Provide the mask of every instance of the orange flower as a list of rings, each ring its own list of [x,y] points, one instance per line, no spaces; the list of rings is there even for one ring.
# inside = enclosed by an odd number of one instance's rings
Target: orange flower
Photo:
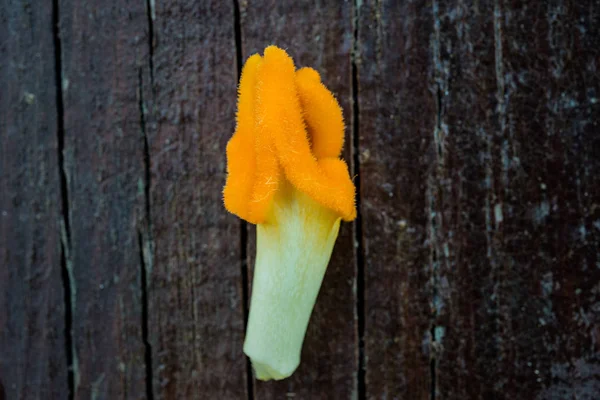
[[[354,198],[355,189],[348,173],[347,165],[340,159],[344,138],[344,126],[341,108],[332,94],[321,82],[318,72],[310,68],[303,68],[296,71],[293,61],[284,50],[271,46],[265,49],[263,58],[256,54],[250,57],[245,64],[240,82],[236,131],[227,146],[228,177],[224,191],[224,203],[228,210],[249,222],[257,224],[265,222],[275,194],[284,179],[288,180],[294,187],[325,207],[334,211],[348,222],[356,217]]]
[[[245,64],[240,82],[236,131],[227,146],[228,177],[224,191],[224,204],[229,211],[250,222],[257,224],[257,247],[252,296],[244,352],[250,357],[258,380],[282,379],[291,375],[299,364],[302,345],[310,316],[338,234],[341,219],[349,221],[356,217],[354,198],[355,189],[344,161],[340,159],[344,135],[342,111],[331,92],[321,83],[319,73],[307,67],[296,71],[292,60],[282,49],[272,46],[265,49],[264,56],[252,55]]]

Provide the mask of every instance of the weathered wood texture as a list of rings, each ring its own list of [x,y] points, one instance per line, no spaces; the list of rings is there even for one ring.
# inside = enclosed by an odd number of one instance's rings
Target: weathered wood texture
[[[598,332],[598,281],[600,174],[599,149],[597,93],[600,87],[597,69],[599,34],[597,24],[600,5],[596,2],[543,4],[515,1],[478,2],[474,5],[449,0],[430,4],[370,2],[361,7],[359,85],[361,171],[365,258],[365,321],[366,389],[368,399],[403,394],[409,398],[580,398],[591,399],[600,396]]]
[[[145,348],[142,333],[142,263],[138,237],[144,223],[144,144],[141,124],[139,70],[147,61],[147,44],[144,34],[147,22],[145,6],[142,2],[111,1],[107,2],[60,0],[59,5],[59,29],[62,48],[62,93],[64,100],[64,168],[66,173],[68,202],[67,265],[71,293],[74,391],[74,398],[144,398],[146,393]]]
[[[429,399],[431,382],[428,346],[432,311],[430,305],[433,291],[431,286],[432,268],[430,189],[434,179],[431,175],[435,169],[434,135],[436,126],[436,91],[432,91],[430,67],[432,63],[430,45],[433,33],[432,11],[428,1],[411,2],[365,2],[359,10],[357,69],[358,73],[359,150],[364,260],[364,301],[365,319],[364,342],[366,392],[367,398],[396,398]]]
[[[225,147],[234,127],[237,76],[233,2],[185,0],[179,1],[156,2],[156,9],[150,10],[153,29],[152,83],[143,86],[147,105],[147,126],[151,174],[149,182],[151,241],[152,255],[149,262],[149,337],[152,350],[153,385],[155,398],[246,399],[246,363],[242,350],[244,328],[241,270],[241,240],[239,220],[226,212],[222,204],[222,187],[225,181]]]
[[[435,81],[440,93],[438,166],[436,180],[435,279],[437,291],[435,333],[438,353],[437,378],[440,399],[486,398],[593,399],[600,397],[599,297],[600,185],[600,108],[597,103],[600,80],[597,64],[600,59],[600,2],[552,2],[538,4],[513,1],[488,1],[471,8],[444,1],[433,7],[436,32],[433,49]]]
[[[519,0],[318,2],[310,5],[275,1],[73,1],[40,2],[0,0],[0,295],[0,399],[92,398],[203,399],[600,399],[600,71],[600,3],[595,0],[538,2]],[[244,323],[254,256],[254,230],[226,213],[220,199],[225,176],[225,145],[233,131],[238,68],[245,59],[272,43],[287,49],[299,66],[314,66],[341,102],[347,126],[344,158],[352,164],[359,190],[359,222],[343,226],[308,329],[300,367],[291,379],[274,383],[255,382],[242,351]]]
[[[50,3],[0,1],[0,80],[2,87],[0,94],[0,399],[58,398],[68,393],[67,358],[65,335],[65,308],[63,286],[61,276],[61,224],[62,218],[58,152],[58,125],[56,103],[54,49],[52,25],[52,8]]]
[[[356,323],[356,267],[352,224],[343,223],[340,231],[307,332],[301,358],[301,365],[291,378],[280,382],[255,382],[254,386],[256,399],[279,399],[293,396],[300,399],[356,399],[357,389],[358,346]],[[274,1],[243,3],[240,11],[242,54],[244,60],[254,53],[262,53],[265,47],[274,44],[287,50],[294,60],[297,67],[309,66],[318,70],[325,85],[335,94],[343,109],[346,128],[344,159],[351,162],[352,94],[351,55],[353,42],[352,7],[348,2],[329,2],[308,7],[301,2],[293,3]],[[254,263],[255,243],[255,226],[250,226],[248,249],[250,270]]]

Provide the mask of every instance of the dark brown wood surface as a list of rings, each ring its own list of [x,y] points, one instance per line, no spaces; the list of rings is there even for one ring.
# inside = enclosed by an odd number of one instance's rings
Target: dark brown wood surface
[[[435,144],[437,91],[433,87],[430,66],[432,62],[430,46],[433,40],[433,21],[431,8],[426,1],[412,2],[364,2],[358,12],[357,68],[358,72],[358,149],[364,258],[364,344],[366,393],[368,398],[395,398],[428,399],[432,381],[429,358],[433,269],[435,253],[431,243],[435,228],[432,187],[436,168]]]
[[[152,83],[144,85],[144,97],[147,101],[148,162],[151,170],[149,178],[149,209],[151,230],[148,267],[149,285],[149,338],[152,351],[153,387],[155,399],[170,398],[243,399],[247,397],[246,368],[247,364],[242,352],[244,330],[240,223],[238,219],[226,212],[222,204],[222,189],[225,179],[225,146],[235,126],[237,72],[235,44],[233,3],[218,1],[189,1],[156,2],[156,9],[150,9],[152,28]]]
[[[440,397],[453,399],[480,398],[598,399],[600,387],[598,375],[600,361],[598,339],[600,273],[598,261],[600,233],[598,201],[600,197],[600,143],[598,95],[600,76],[595,68],[600,58],[598,28],[600,2],[553,2],[535,6],[524,2],[480,2],[478,11],[441,1],[434,15],[439,28],[439,51],[436,56],[437,83],[441,89],[441,125],[444,129],[437,190],[439,194],[437,245],[441,250],[435,276],[438,300],[436,307],[437,380]]]
[[[59,5],[59,34],[61,45],[61,86],[64,103],[64,167],[67,184],[67,261],[69,291],[71,295],[73,392],[75,398],[143,398],[146,390],[146,379],[142,325],[142,266],[139,232],[144,222],[144,139],[141,124],[139,66],[146,62],[147,46],[144,36],[147,21],[144,3],[60,0]]]
[[[68,379],[65,322],[65,294],[63,290],[61,260],[61,237],[63,230],[59,157],[59,122],[57,118],[52,8],[50,3],[36,5],[34,1],[21,2],[17,5],[12,2],[0,1],[0,159],[0,399],[60,398],[68,393],[69,385]]]
[[[518,0],[321,2],[149,0],[108,2],[61,0],[46,2],[0,0],[0,321],[0,399],[123,399],[598,399],[600,393],[600,6],[597,0],[536,2]],[[254,229],[225,212],[220,196],[225,177],[225,146],[234,129],[237,78],[244,59],[272,44],[288,50],[298,66],[314,66],[342,105],[347,128],[344,157],[350,164],[358,190],[359,220],[343,225],[309,326],[299,369],[287,381],[257,382],[242,351],[255,247]]]

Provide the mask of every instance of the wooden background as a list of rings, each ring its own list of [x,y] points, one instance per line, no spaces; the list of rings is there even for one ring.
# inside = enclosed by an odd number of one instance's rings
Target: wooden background
[[[532,399],[600,399],[600,34],[599,0],[487,0],[319,1],[315,2],[187,0],[0,0],[0,395],[2,399]],[[342,104],[347,127],[345,157],[351,164],[358,191],[359,219],[343,226],[308,330],[300,367],[291,379],[274,383],[255,382],[242,349],[254,254],[254,229],[225,212],[220,198],[225,176],[225,145],[233,131],[237,81],[242,61],[271,43],[287,49],[298,65],[315,67]]]

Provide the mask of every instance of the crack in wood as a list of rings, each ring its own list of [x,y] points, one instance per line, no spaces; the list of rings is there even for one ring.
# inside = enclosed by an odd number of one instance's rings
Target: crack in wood
[[[155,12],[155,0],[146,0],[146,6],[148,26],[148,37],[149,55],[149,59],[150,79],[152,90],[154,87],[154,70],[153,66],[154,58],[154,28],[153,23],[156,17]]]
[[[75,362],[76,358],[72,331],[75,290],[72,269],[70,265],[71,228],[70,223],[69,200],[67,176],[65,168],[64,151],[65,136],[62,73],[62,52],[60,34],[59,0],[53,0],[52,7],[52,14],[55,72],[57,127],[57,146],[62,215],[61,228],[61,276],[64,292],[65,316],[65,343],[67,363],[68,399],[73,400],[76,387],[76,378],[77,370]]]
[[[153,247],[152,232],[152,219],[150,195],[151,181],[151,162],[146,117],[147,109],[144,97],[143,71],[140,67],[138,81],[140,124],[143,140],[144,182],[144,195],[145,217],[144,228],[146,236],[144,241],[144,234],[138,231],[138,240],[141,276],[141,285],[140,283],[142,310],[142,336],[144,347],[145,379],[146,387],[146,399],[154,400],[154,381],[152,351],[152,347],[149,337],[149,303],[148,296],[149,280],[153,269],[152,262],[152,251]],[[154,0],[146,0],[146,6],[148,29],[148,63],[150,82],[150,91],[154,94],[154,30],[153,23],[155,19],[155,5]]]
[[[144,353],[146,379],[146,395],[148,400],[153,400],[153,378],[152,347],[149,340],[148,327],[148,283],[149,275],[152,271],[151,260],[151,255],[145,256],[145,243],[142,232],[138,232],[141,276],[141,280],[142,324],[142,334],[145,352]],[[139,73],[139,101],[140,123],[143,138],[144,162],[144,170],[145,180],[144,184],[145,206],[145,213],[146,219],[144,225],[147,236],[147,240],[151,243],[151,225],[150,192],[151,179],[150,170],[150,160],[149,145],[146,128],[145,107],[143,93],[143,78],[142,71],[140,68]]]
[[[354,182],[356,186],[356,198],[357,216],[354,226],[354,238],[355,244],[357,272],[356,279],[356,309],[357,321],[358,351],[357,384],[358,400],[366,399],[365,374],[365,345],[364,341],[365,329],[364,282],[364,255],[362,238],[361,193],[360,160],[359,113],[358,92],[358,82],[359,34],[359,1],[355,1],[353,11],[353,45],[351,58],[352,86],[352,117],[353,121],[352,126],[353,167]]]
[[[143,85],[143,74],[141,68],[138,75],[139,108],[140,116],[140,125],[142,134],[143,142],[144,177],[145,215],[148,229],[149,231],[151,226],[150,191],[151,183],[150,156],[149,143],[146,126],[146,108],[143,94],[144,90]]]
[[[144,254],[144,242],[142,232],[138,232],[138,242],[140,262],[141,278],[141,292],[142,314],[141,322],[142,328],[142,334],[145,352],[144,351],[146,381],[146,398],[149,400],[154,400],[153,385],[153,374],[152,351],[152,347],[149,340],[148,317],[148,280],[146,264]]]
[[[152,251],[153,247],[152,234],[152,220],[150,194],[151,182],[151,162],[146,117],[147,109],[144,96],[143,71],[140,67],[138,74],[139,107],[140,119],[140,126],[143,142],[144,180],[144,198],[145,216],[144,227],[146,239],[145,241],[143,233],[138,231],[141,278],[142,326],[142,337],[144,345],[144,351],[146,391],[146,397],[150,400],[154,400],[154,392],[152,351],[152,347],[149,338],[149,331],[148,327],[149,315],[149,310],[148,291],[150,275],[152,272]],[[155,17],[154,12],[154,5],[152,0],[147,0],[147,15],[149,34],[149,64],[150,88],[152,93],[154,88],[153,65],[153,21]]]

